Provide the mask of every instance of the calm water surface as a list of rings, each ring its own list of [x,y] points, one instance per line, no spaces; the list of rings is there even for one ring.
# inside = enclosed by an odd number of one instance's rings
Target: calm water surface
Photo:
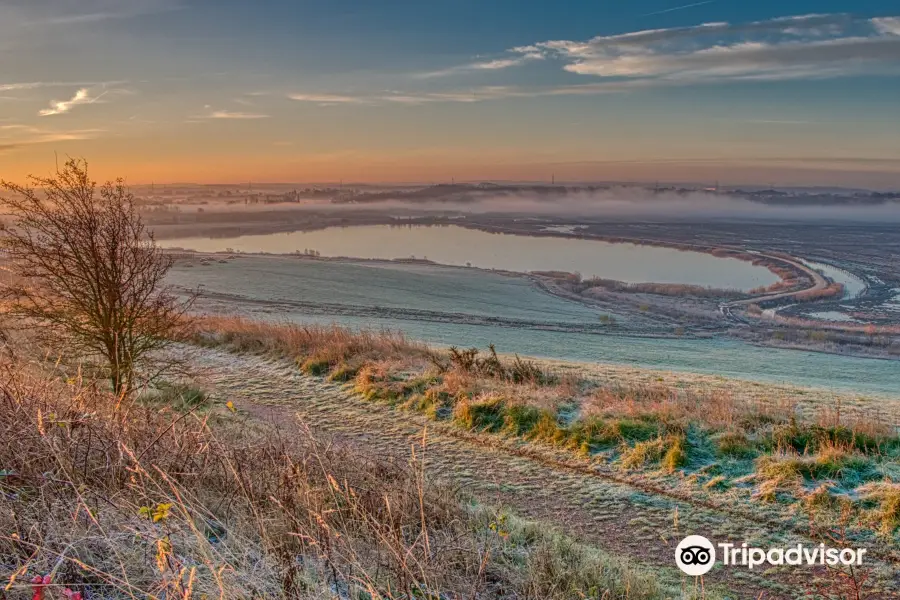
[[[802,262],[807,266],[818,271],[827,277],[843,285],[844,289],[843,299],[857,298],[866,290],[867,284],[865,280],[853,274],[829,264],[803,260]]]
[[[580,273],[586,277],[599,277],[634,283],[646,282],[677,283],[746,290],[774,283],[778,278],[767,269],[739,260],[667,248],[600,241],[490,233],[453,226],[393,226],[383,225],[325,229],[316,231],[252,235],[230,238],[185,238],[160,241],[160,245],[170,248],[180,247],[206,252],[237,251],[244,252],[286,254],[314,249],[323,256],[380,259],[419,258],[447,265],[467,266],[522,272],[555,270]]]

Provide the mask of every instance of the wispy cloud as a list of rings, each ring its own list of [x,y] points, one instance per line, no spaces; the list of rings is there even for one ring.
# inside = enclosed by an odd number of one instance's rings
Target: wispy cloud
[[[29,83],[14,83],[0,84],[0,92],[20,91],[25,90],[29,90],[44,86],[44,84],[37,82],[33,82]]]
[[[525,51],[519,56],[501,58],[497,58],[489,60],[479,61],[438,70],[417,74],[421,78],[431,78],[442,77],[465,73],[478,72],[487,72],[525,65],[529,62],[543,59],[544,55],[539,52],[531,52]]]
[[[674,7],[667,9],[657,11],[644,14],[643,17],[655,16],[683,10],[715,3],[718,0],[707,0],[703,1]]]
[[[217,119],[235,119],[240,120],[269,118],[269,115],[258,113],[227,111],[222,110],[220,111],[216,111],[210,114],[208,118]]]
[[[72,81],[64,82],[60,81],[28,82],[0,83],[0,92],[19,91],[26,91],[44,88],[65,87],[71,88],[72,87],[86,87],[101,86],[105,88],[127,84],[128,82],[124,80],[117,80],[115,81]],[[116,92],[124,92],[125,90],[117,88]]]
[[[75,106],[86,104],[93,104],[102,98],[108,92],[105,91],[96,96],[92,97],[89,88],[80,88],[71,99],[63,101],[52,101],[49,108],[41,110],[38,114],[43,117],[63,114],[67,113]]]
[[[237,111],[219,110],[212,110],[208,104],[205,108],[209,111],[205,114],[191,117],[191,120],[249,120],[270,118],[267,114]]]
[[[648,30],[610,36],[599,36],[586,41],[570,40],[554,40],[537,43],[525,49],[528,53],[543,52],[547,58],[561,62],[563,69],[571,73],[608,78],[642,78],[673,79],[688,82],[706,81],[803,79],[883,72],[897,72],[900,59],[900,38],[892,33],[898,18],[868,20],[856,19],[843,15],[803,15],[742,24],[708,23],[690,27]]]
[[[415,92],[389,91],[377,93],[355,95],[341,94],[295,93],[287,95],[289,99],[301,102],[313,103],[322,106],[359,105],[394,104],[413,105],[440,102],[475,102],[499,97],[506,88],[499,86],[491,86],[464,90],[453,90],[441,92]]]
[[[476,62],[448,68],[428,74],[434,76],[503,69],[538,60],[552,61],[569,73],[603,78],[607,80],[648,79],[664,86],[674,81],[680,83],[804,79],[900,72],[900,17],[861,19],[842,14],[809,14],[745,23],[711,22],[688,27],[644,30],[580,40],[549,40],[509,49],[503,56],[488,62]],[[668,8],[668,12],[711,3],[715,0]]]
[[[900,36],[900,17],[887,17],[883,18],[874,18],[872,21],[877,30],[882,33],[891,35]]]
[[[509,49],[504,56],[414,75],[413,80],[476,72],[491,73],[541,60],[567,72],[586,77],[585,83],[554,85],[485,85],[436,91],[417,89],[358,92],[297,92],[286,94],[292,100],[324,106],[395,105],[421,105],[433,103],[471,103],[503,99],[619,93],[654,87],[737,82],[815,79],[863,74],[900,75],[900,17],[861,19],[842,14],[810,14],[737,24],[721,22],[685,27],[636,31],[581,40],[550,40]]]
[[[16,27],[30,29],[51,26],[67,26],[93,23],[110,20],[125,19],[183,9],[185,4],[177,0],[81,0],[74,2],[67,0],[6,0],[0,7],[0,14]]]
[[[317,104],[321,106],[392,105],[420,105],[436,103],[473,103],[511,98],[524,98],[545,96],[590,95],[621,92],[647,86],[647,82],[636,81],[615,81],[599,83],[541,87],[511,86],[485,86],[463,89],[453,89],[439,92],[395,91],[355,95],[297,93],[288,95],[290,99]],[[324,97],[332,100],[323,101]]]
[[[47,128],[21,124],[0,125],[0,142],[11,147],[18,147],[35,144],[94,139],[105,133],[105,129],[92,128],[70,129],[63,129]]]
[[[369,101],[364,97],[340,94],[301,93],[288,94],[288,98],[295,101],[315,103],[322,105],[353,104],[365,103]]]

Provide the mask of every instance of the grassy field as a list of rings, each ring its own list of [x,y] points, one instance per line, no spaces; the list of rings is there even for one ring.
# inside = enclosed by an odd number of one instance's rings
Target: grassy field
[[[17,358],[4,360],[0,418],[0,569],[7,581],[0,591],[3,598],[32,598],[35,578],[48,577],[47,598],[78,591],[86,598],[570,598],[664,598],[673,595],[649,573],[619,559],[503,512],[476,504],[461,491],[432,480],[415,457],[402,461],[374,458],[351,447],[319,440],[314,434],[296,425],[284,430],[239,416],[231,404],[219,406],[190,386],[168,386],[138,402],[123,404],[103,391],[97,382],[61,375],[59,370]]]
[[[755,502],[773,504],[829,522],[852,511],[854,528],[895,539],[900,520],[900,443],[892,402],[877,407],[838,396],[830,400],[810,398],[807,391],[782,386],[776,393],[761,386],[737,400],[731,392],[739,383],[716,389],[686,375],[687,385],[676,386],[667,381],[599,381],[587,370],[563,370],[516,357],[499,357],[492,347],[483,353],[475,349],[436,352],[391,333],[352,333],[343,329],[267,325],[233,319],[208,320],[200,327],[216,333],[216,341],[232,349],[274,352],[293,359],[306,374],[351,382],[360,397],[422,412],[437,420],[447,420],[469,430],[499,434],[564,448],[622,472],[642,474],[677,488],[695,484],[697,494],[748,496]]]
[[[5,354],[0,404],[0,562],[9,598],[32,597],[31,578],[50,574],[53,594],[67,587],[91,598],[559,598],[814,597],[823,588],[836,597],[889,597],[898,592],[895,578],[900,517],[900,444],[890,420],[894,405],[792,388],[612,367],[533,362],[488,350],[437,351],[390,332],[354,332],[336,327],[279,326],[231,318],[200,319],[191,344],[178,350],[198,374],[195,383],[172,382],[147,391],[135,402],[121,403],[72,367],[17,353]],[[874,562],[863,572],[720,572],[705,583],[681,578],[668,556],[681,536],[705,528],[720,537],[776,542],[790,539],[851,541],[869,548]]]

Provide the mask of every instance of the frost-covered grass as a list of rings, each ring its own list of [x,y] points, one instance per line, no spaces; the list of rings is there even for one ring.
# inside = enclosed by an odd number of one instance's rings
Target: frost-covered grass
[[[159,402],[124,401],[105,392],[97,382],[83,379],[61,380],[54,373],[17,360],[1,360],[0,374],[0,575],[5,580],[0,597],[32,597],[31,579],[48,577],[50,598],[64,587],[90,598],[349,598],[392,599],[433,598],[649,599],[678,597],[678,591],[664,588],[653,570],[575,542],[544,526],[532,525],[505,513],[476,505],[456,489],[429,479],[421,463],[376,459],[349,446],[322,443],[301,427],[286,433],[219,407],[202,414]],[[172,396],[198,398],[192,387]]]
[[[742,402],[714,387],[672,385],[668,382],[603,381],[515,357],[499,356],[493,349],[436,351],[386,332],[356,332],[339,328],[262,325],[233,319],[203,322],[203,340],[214,340],[236,350],[269,351],[294,360],[308,374],[350,382],[357,393],[368,400],[391,404],[399,409],[420,411],[437,420],[445,420],[471,431],[521,439],[566,450],[634,476],[670,477],[673,487],[695,482],[697,494],[712,494],[746,488],[746,496],[794,511],[808,506],[812,490],[828,496],[831,516],[837,518],[849,502],[856,517],[855,526],[891,537],[899,535],[893,521],[895,497],[890,491],[900,480],[900,438],[890,424],[857,411],[806,401],[802,412],[794,398]]]

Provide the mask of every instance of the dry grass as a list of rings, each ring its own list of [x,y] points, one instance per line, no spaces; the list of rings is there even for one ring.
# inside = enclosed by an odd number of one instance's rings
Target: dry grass
[[[422,366],[428,363],[433,353],[423,344],[410,340],[400,332],[363,330],[356,331],[334,325],[325,326],[265,323],[237,317],[203,317],[195,322],[195,339],[201,343],[225,346],[236,351],[260,353],[270,353],[291,358],[308,374],[323,375],[339,368],[346,373],[355,373],[360,367],[368,362],[400,361],[411,366]]]
[[[372,460],[350,448],[326,444],[308,434],[285,437],[271,428],[251,425],[227,410],[198,414],[117,402],[93,381],[75,379],[65,382],[21,362],[0,363],[0,571],[7,579],[11,599],[30,595],[26,582],[34,574],[52,573],[53,583],[105,598],[502,598],[654,598],[666,596],[651,573],[640,573],[630,566],[540,528],[534,528],[486,508],[474,508],[456,492],[426,478],[419,462],[399,463]],[[284,338],[309,343],[305,335]],[[386,342],[372,338],[368,349]]]
[[[807,488],[827,483],[835,499],[884,476],[891,483],[900,471],[900,437],[885,419],[855,407],[832,404],[781,391],[768,396],[761,385],[747,394],[734,383],[705,386],[689,382],[622,378],[605,382],[571,371],[498,355],[491,346],[486,353],[470,350],[433,351],[389,333],[357,333],[338,328],[277,327],[228,319],[223,330],[204,336],[234,349],[271,352],[294,359],[306,373],[352,382],[354,391],[366,399],[421,412],[436,420],[448,420],[465,429],[516,438],[569,450],[584,457],[597,459],[634,477],[676,475],[671,485],[679,487],[684,479],[695,483],[703,494],[727,491],[746,483],[753,483],[752,497],[795,508],[809,506]],[[853,506],[859,515],[870,509],[860,501]],[[223,327],[219,322],[207,322],[204,326]]]
[[[873,506],[867,516],[878,526],[883,534],[889,535],[900,526],[900,483],[888,481],[872,482],[861,487],[859,491],[865,501]]]
[[[737,402],[728,391],[695,391],[679,389],[665,383],[625,385],[619,384],[596,388],[583,403],[583,414],[588,415],[630,417],[651,415],[665,422],[678,423],[699,422],[711,428],[726,429],[753,422],[787,421],[795,413],[794,405],[790,400],[774,399],[767,402]]]

